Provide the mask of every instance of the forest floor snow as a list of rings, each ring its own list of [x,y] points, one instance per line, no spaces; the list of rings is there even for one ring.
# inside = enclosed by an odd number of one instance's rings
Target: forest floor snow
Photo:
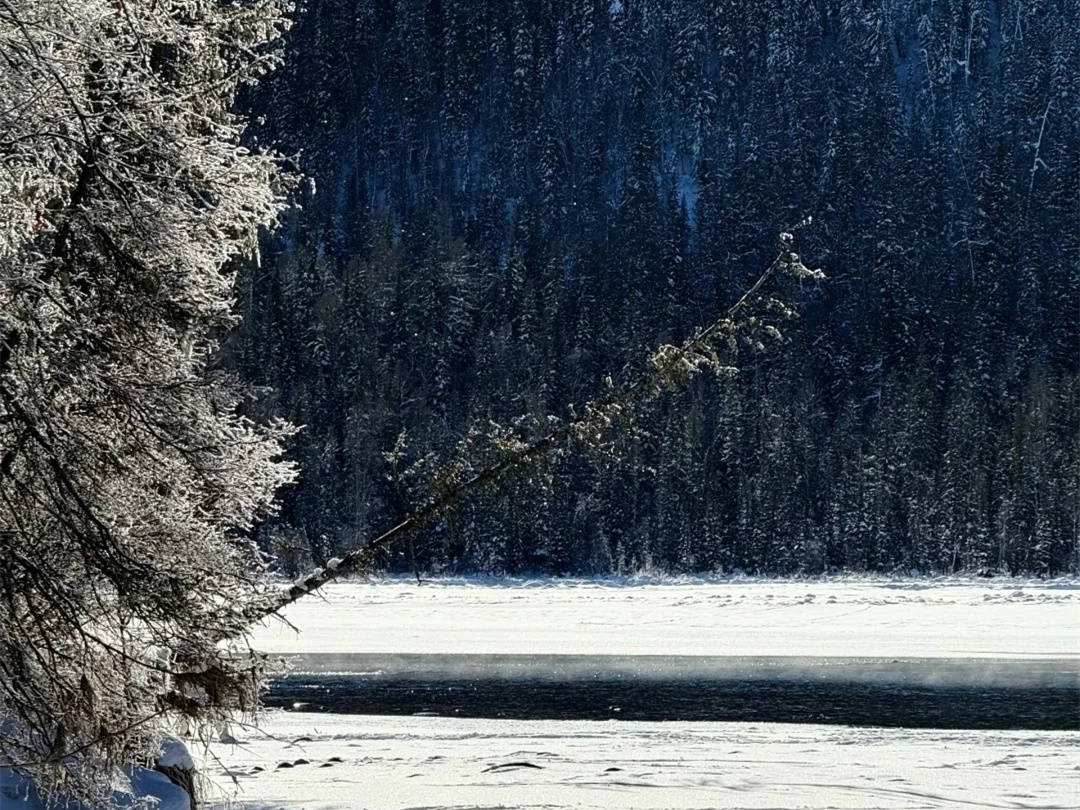
[[[434,808],[975,808],[1072,808],[1080,806],[1080,736],[1073,732],[954,731],[756,723],[517,720],[318,714],[273,711],[264,716],[260,729],[233,730],[241,743],[213,745],[204,767],[219,794],[219,808],[314,810]],[[273,653],[552,654],[1075,658],[1080,656],[1080,584],[1074,582],[844,579],[822,580],[530,581],[443,580],[423,583],[393,579],[332,584],[318,597],[304,599],[284,612],[291,627],[274,620],[253,634],[253,647]]]

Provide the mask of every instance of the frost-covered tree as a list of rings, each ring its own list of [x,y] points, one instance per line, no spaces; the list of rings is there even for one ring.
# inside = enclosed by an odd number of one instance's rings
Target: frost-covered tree
[[[273,154],[250,151],[240,142],[245,122],[231,111],[237,89],[260,78],[277,61],[274,44],[285,27],[281,0],[0,0],[0,760],[34,774],[42,784],[101,801],[114,764],[149,755],[168,719],[201,722],[254,705],[259,666],[219,644],[243,631],[242,613],[267,599],[262,562],[246,531],[254,519],[272,510],[275,488],[291,479],[293,468],[279,457],[287,426],[255,424],[238,411],[244,388],[214,369],[215,336],[232,323],[232,258],[254,252],[259,228],[274,223],[289,181]]]

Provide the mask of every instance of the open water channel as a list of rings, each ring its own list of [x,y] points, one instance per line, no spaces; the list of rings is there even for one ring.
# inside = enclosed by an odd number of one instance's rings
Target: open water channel
[[[293,710],[386,715],[428,715],[482,718],[755,721],[942,728],[1080,730],[1080,659],[1001,659],[636,656],[584,655],[473,655],[307,654],[290,659],[290,671],[272,681],[265,705]]]

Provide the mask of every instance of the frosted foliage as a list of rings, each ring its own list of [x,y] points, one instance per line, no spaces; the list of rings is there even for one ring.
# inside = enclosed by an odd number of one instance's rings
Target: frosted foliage
[[[258,425],[238,413],[242,387],[210,368],[215,335],[232,322],[230,258],[254,253],[259,227],[273,225],[289,182],[274,157],[241,147],[243,121],[230,112],[237,89],[275,65],[274,43],[286,26],[277,0],[0,0],[0,561],[0,758],[34,774],[44,785],[91,797],[107,797],[114,764],[154,754],[162,728],[182,715],[190,726],[253,704],[259,666],[226,651],[220,641],[243,633],[243,614],[266,603],[268,590],[259,556],[245,532],[253,520],[272,511],[274,490],[294,475],[279,453],[287,425]]]

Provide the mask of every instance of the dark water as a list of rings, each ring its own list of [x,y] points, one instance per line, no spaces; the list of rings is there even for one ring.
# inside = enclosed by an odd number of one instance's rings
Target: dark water
[[[536,719],[703,720],[818,723],[936,728],[1080,730],[1080,660],[801,658],[615,656],[425,655],[327,655],[304,655],[292,660],[293,672],[274,680],[265,701],[270,707],[358,714],[427,714],[464,717]]]

